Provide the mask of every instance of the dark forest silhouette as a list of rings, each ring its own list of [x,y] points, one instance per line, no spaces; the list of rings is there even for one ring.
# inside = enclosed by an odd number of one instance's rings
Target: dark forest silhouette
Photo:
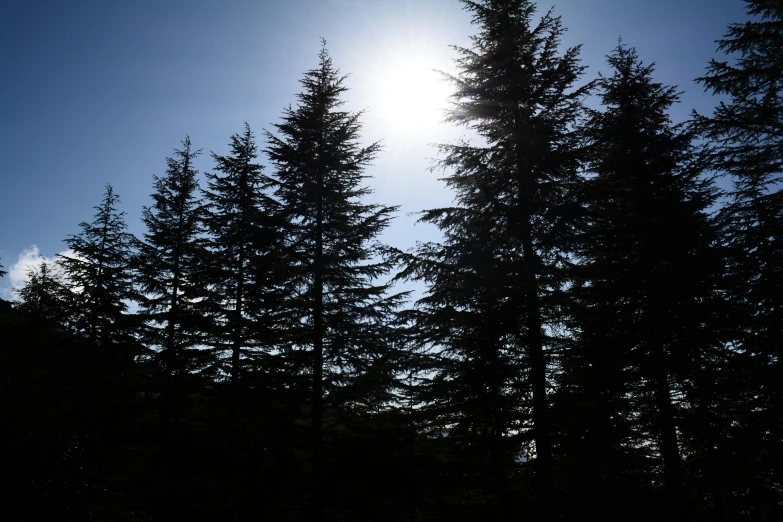
[[[578,47],[562,48],[562,19],[523,0],[461,0],[476,29],[469,48],[455,48],[457,71],[447,120],[473,131],[479,140],[440,144],[437,170],[455,199],[451,207],[424,210],[419,218],[440,230],[443,239],[404,252],[378,240],[398,207],[367,203],[366,167],[383,159],[379,143],[361,144],[361,114],[343,111],[347,84],[323,45],[316,67],[304,74],[296,103],[258,140],[247,124],[230,139],[228,156],[212,155],[214,166],[201,185],[192,161],[200,154],[187,137],[154,179],[150,205],[141,212],[146,232],[139,239],[128,233],[119,197],[108,184],[91,220],[65,240],[69,253],[34,267],[13,303],[0,301],[0,393],[4,520],[132,521],[197,520],[426,521],[570,520],[783,521],[783,191],[783,2],[746,0],[750,20],[731,25],[698,83],[722,99],[713,112],[676,125],[668,115],[680,92],[655,80],[655,69],[622,41],[607,57],[609,74],[590,79]],[[394,287],[399,280],[420,281],[425,292],[415,303]],[[589,94],[601,101],[597,109],[584,105]],[[714,181],[719,175],[731,183],[722,191]]]

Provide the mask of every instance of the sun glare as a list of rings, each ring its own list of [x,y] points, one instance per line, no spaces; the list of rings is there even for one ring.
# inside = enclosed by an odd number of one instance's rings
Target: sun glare
[[[385,125],[401,132],[414,132],[418,129],[435,126],[443,120],[443,112],[447,105],[448,98],[451,92],[451,87],[433,67],[421,61],[402,60],[397,63],[390,63],[381,69],[381,72],[375,80],[376,85],[371,111],[381,118]]]

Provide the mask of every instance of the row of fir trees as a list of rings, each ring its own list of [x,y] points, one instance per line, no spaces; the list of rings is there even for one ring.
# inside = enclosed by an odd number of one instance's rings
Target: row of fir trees
[[[93,219],[66,240],[67,254],[33,268],[13,303],[0,302],[3,471],[6,520],[141,521],[197,520],[426,521],[575,520],[770,521],[783,519],[783,191],[783,5],[777,0],[746,0],[751,20],[731,25],[718,47],[730,61],[712,60],[698,82],[722,100],[714,111],[675,125],[668,114],[679,92],[654,80],[654,69],[622,42],[608,56],[609,73],[587,81],[577,47],[563,48],[561,19],[525,0],[462,0],[477,29],[469,48],[458,48],[449,120],[472,131],[476,140],[442,144],[439,163],[454,205],[422,212],[421,219],[440,229],[442,239],[403,252],[378,241],[397,207],[367,203],[366,169],[380,152],[379,144],[361,145],[361,114],[342,110],[346,85],[325,49],[302,81],[298,100],[265,135],[262,151],[248,125],[231,137],[229,155],[212,154],[214,169],[201,187],[194,162],[199,153],[187,138],[168,161],[142,214],[144,237],[128,234],[118,196],[109,185]],[[420,281],[426,291],[415,303],[394,288],[398,280]]]

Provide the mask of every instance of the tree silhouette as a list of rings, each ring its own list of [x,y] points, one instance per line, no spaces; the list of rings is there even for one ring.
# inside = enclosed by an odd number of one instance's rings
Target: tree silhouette
[[[560,18],[548,12],[535,22],[536,7],[531,1],[463,1],[478,29],[470,48],[457,48],[459,74],[452,79],[456,89],[448,120],[476,131],[483,143],[477,146],[467,142],[442,145],[440,167],[450,172],[444,180],[457,195],[457,206],[424,212],[422,220],[432,222],[447,234],[444,245],[423,245],[407,275],[430,282],[429,296],[419,303],[429,310],[424,325],[433,332],[427,341],[457,350],[455,366],[440,369],[452,390],[433,400],[448,402],[469,397],[490,433],[494,431],[495,449],[513,432],[530,432],[535,464],[539,514],[552,507],[553,497],[553,465],[551,424],[547,394],[551,384],[547,372],[550,351],[557,344],[552,327],[559,321],[557,300],[562,256],[567,243],[572,202],[570,194],[576,185],[580,154],[575,127],[588,86],[576,86],[584,68],[579,65],[578,46],[559,53],[560,39],[564,31]],[[533,398],[520,409],[515,393]],[[496,482],[506,473],[502,466],[496,463]],[[509,461],[500,448],[497,459]]]
[[[676,125],[670,114],[681,93],[655,80],[656,70],[621,42],[607,56],[609,73],[584,82],[579,46],[565,47],[562,19],[526,0],[461,0],[476,29],[467,47],[456,47],[456,74],[443,74],[454,89],[446,119],[472,137],[441,144],[433,170],[441,173],[454,203],[419,213],[421,223],[432,224],[441,237],[404,252],[381,242],[396,209],[371,192],[368,174],[382,146],[362,143],[363,113],[345,110],[346,81],[323,44],[316,66],[300,79],[301,92],[259,143],[246,122],[199,186],[198,152],[187,137],[155,178],[150,203],[142,208],[143,238],[129,234],[116,192],[108,184],[94,215],[65,240],[69,251],[31,267],[13,303],[0,300],[0,469],[14,479],[2,489],[3,516],[10,520],[128,520],[433,521],[578,520],[770,521],[783,519],[783,375],[781,369],[783,318],[783,128],[783,5],[773,0],[746,0],[750,20],[730,25],[700,82],[717,101],[713,112]],[[411,307],[395,285],[405,279],[424,291]],[[716,189],[715,174],[733,182],[725,192]]]
[[[80,222],[81,233],[66,238],[65,242],[69,249],[67,254],[59,256],[59,262],[65,277],[73,291],[75,309],[79,311],[72,321],[74,328],[79,331],[92,343],[106,345],[115,342],[127,342],[132,338],[133,330],[130,319],[127,315],[129,301],[136,299],[131,268],[135,238],[126,232],[127,226],[124,220],[124,213],[117,210],[119,197],[108,184],[101,203],[95,207],[96,213],[93,223]]]
[[[636,467],[651,456],[661,459],[668,508],[659,515],[678,520],[691,520],[687,507],[682,450],[678,432],[682,430],[676,397],[688,381],[696,378],[694,364],[718,342],[697,332],[711,317],[710,301],[720,264],[716,263],[711,248],[716,235],[705,211],[715,199],[715,191],[702,175],[705,163],[692,143],[693,135],[682,125],[672,125],[667,112],[678,99],[677,90],[653,81],[654,66],[641,64],[635,49],[620,45],[607,58],[613,74],[598,79],[603,110],[592,110],[584,128],[590,151],[588,177],[584,190],[587,212],[577,252],[579,262],[574,268],[575,325],[580,333],[564,362],[564,379],[581,388],[582,398],[568,397],[566,407],[580,416],[571,435],[577,443],[574,459],[587,459],[588,475],[581,478],[598,497],[595,504],[617,520],[628,514],[610,511],[621,504],[603,495],[601,490],[614,491],[624,487],[622,473],[636,475],[654,470]]]
[[[175,150],[174,157],[167,158],[167,170],[163,177],[154,176],[153,205],[143,209],[142,220],[147,230],[139,246],[137,283],[141,294],[140,313],[147,323],[141,339],[158,351],[162,374],[160,425],[161,481],[161,507],[165,512],[180,503],[174,496],[170,475],[176,465],[173,453],[182,453],[172,440],[172,418],[182,407],[183,393],[192,371],[197,371],[209,366],[208,350],[203,349],[203,333],[206,329],[201,304],[206,294],[206,288],[203,237],[203,208],[198,199],[197,172],[193,166],[193,160],[200,152],[192,150],[190,139],[186,137],[182,149]]]
[[[705,75],[697,79],[710,93],[727,96],[728,101],[721,101],[710,116],[694,114],[695,124],[712,143],[716,168],[728,175],[733,183],[728,202],[720,213],[727,259],[724,289],[726,297],[733,305],[731,317],[734,329],[731,341],[737,351],[737,361],[734,366],[745,370],[743,391],[735,390],[746,398],[737,405],[743,429],[735,431],[737,458],[750,473],[737,483],[737,509],[755,520],[780,518],[781,469],[776,463],[782,461],[783,433],[780,412],[783,405],[783,376],[781,362],[783,342],[783,304],[781,298],[783,287],[783,192],[780,188],[783,169],[783,58],[779,51],[783,43],[783,7],[777,2],[766,0],[746,0],[748,13],[755,19],[730,25],[726,34],[718,43],[718,50],[732,58],[732,63],[713,59],[709,63]],[[755,448],[755,455],[745,453],[748,448]]]
[[[239,463],[240,416],[255,417],[259,415],[257,406],[247,409],[242,393],[243,381],[250,381],[257,386],[265,386],[259,380],[271,371],[269,359],[280,344],[280,339],[287,324],[285,295],[287,266],[284,245],[286,227],[277,202],[269,193],[277,183],[263,173],[263,167],[256,163],[257,147],[249,126],[245,124],[244,133],[231,136],[231,156],[222,156],[212,153],[219,173],[207,174],[208,189],[205,193],[206,207],[204,218],[209,238],[207,246],[210,254],[208,280],[211,288],[207,299],[214,322],[209,333],[209,343],[218,353],[229,352],[228,372],[231,392],[229,405],[231,430],[229,456],[235,490],[242,487],[237,470]]]
[[[278,203],[270,196],[270,189],[275,186],[275,181],[262,173],[263,167],[255,162],[257,155],[256,140],[246,123],[244,132],[231,137],[232,156],[213,155],[219,174],[207,174],[209,188],[206,192],[207,209],[205,220],[210,237],[209,248],[215,262],[212,268],[213,274],[210,278],[219,316],[216,342],[218,346],[228,346],[231,354],[229,371],[232,386],[238,386],[241,373],[242,356],[254,357],[262,354],[253,348],[274,347],[277,318],[283,307],[280,285],[285,282],[282,277],[284,265],[283,242],[285,230]]]
[[[69,320],[72,314],[74,297],[63,279],[62,273],[56,263],[51,263],[42,258],[38,265],[27,270],[27,278],[24,285],[15,292],[18,302],[16,308],[22,312],[30,316],[37,322],[47,322],[61,328],[70,328]]]
[[[307,350],[311,390],[312,521],[323,520],[325,507],[324,440],[326,425],[337,422],[334,417],[341,408],[349,410],[383,403],[387,377],[384,362],[387,338],[384,321],[401,297],[388,295],[389,284],[375,281],[390,270],[391,264],[379,256],[381,248],[373,242],[387,225],[395,208],[361,201],[371,193],[362,183],[366,177],[363,172],[380,149],[378,143],[360,146],[361,114],[342,111],[345,77],[339,75],[324,45],[320,53],[318,67],[304,74],[297,107],[285,109],[281,123],[273,125],[277,134],[267,133],[269,144],[267,151],[280,182],[276,194],[292,227],[288,239],[291,252],[293,284],[298,295],[293,298],[292,305],[300,319],[291,339],[294,350]]]

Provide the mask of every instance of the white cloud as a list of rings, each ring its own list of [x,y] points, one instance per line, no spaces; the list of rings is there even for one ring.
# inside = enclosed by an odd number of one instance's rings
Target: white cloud
[[[49,257],[41,255],[39,248],[34,244],[31,247],[24,250],[19,254],[16,262],[6,268],[8,274],[0,282],[0,298],[11,300],[15,298],[14,291],[23,287],[27,280],[29,270],[39,265],[43,258],[49,263],[53,263],[56,259],[57,255]],[[73,254],[68,250],[59,253],[59,255],[66,255]]]

